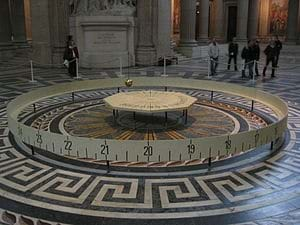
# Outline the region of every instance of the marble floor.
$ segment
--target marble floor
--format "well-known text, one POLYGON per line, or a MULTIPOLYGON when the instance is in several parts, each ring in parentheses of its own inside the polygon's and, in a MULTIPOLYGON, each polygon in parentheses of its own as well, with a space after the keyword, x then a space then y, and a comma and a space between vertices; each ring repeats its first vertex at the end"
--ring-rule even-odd
MULTIPOLYGON (((44 66, 34 68, 36 83, 29 83, 30 71, 28 66, 19 66, 14 62, 0 62, 0 222, 4 224, 76 224, 80 225, 99 224, 199 224, 207 225, 232 224, 252 225, 281 224, 293 225, 300 224, 300 90, 300 58, 289 52, 282 54, 279 68, 276 72, 276 78, 263 80, 259 76, 255 82, 241 78, 241 72, 226 71, 226 57, 221 58, 218 73, 213 80, 255 87, 279 96, 289 104, 289 114, 288 129, 284 146, 275 152, 266 147, 236 158, 214 163, 210 169, 205 165, 197 167, 188 167, 182 171, 177 169, 165 171, 129 170, 112 170, 108 173, 103 167, 83 167, 79 164, 71 164, 67 161, 53 159, 41 154, 30 155, 27 148, 20 148, 9 133, 7 126, 6 105, 17 96, 36 88, 71 81, 64 68, 44 66)), ((203 59, 193 59, 168 67, 167 72, 170 77, 182 77, 186 79, 207 79, 207 65, 203 59)), ((107 79, 120 76, 118 70, 79 69, 83 79, 107 79)), ((125 73, 131 77, 142 76, 160 77, 164 68, 153 66, 129 68, 125 73)))

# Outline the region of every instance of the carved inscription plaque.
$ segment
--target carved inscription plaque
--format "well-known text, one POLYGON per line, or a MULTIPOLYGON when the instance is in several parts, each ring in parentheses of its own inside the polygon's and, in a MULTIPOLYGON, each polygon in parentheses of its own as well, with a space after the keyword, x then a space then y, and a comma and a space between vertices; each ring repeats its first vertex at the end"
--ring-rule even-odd
POLYGON ((126 31, 86 31, 85 34, 85 39, 86 49, 89 51, 96 51, 94 52, 103 51, 127 51, 127 38, 126 31))

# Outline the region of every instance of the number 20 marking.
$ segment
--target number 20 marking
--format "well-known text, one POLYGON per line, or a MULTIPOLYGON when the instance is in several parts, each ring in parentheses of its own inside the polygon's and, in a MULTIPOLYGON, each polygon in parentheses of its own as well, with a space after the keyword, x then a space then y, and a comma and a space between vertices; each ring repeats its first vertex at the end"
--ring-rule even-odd
POLYGON ((148 156, 148 157, 153 155, 153 147, 151 146, 144 146, 144 151, 145 149, 144 156, 148 156))

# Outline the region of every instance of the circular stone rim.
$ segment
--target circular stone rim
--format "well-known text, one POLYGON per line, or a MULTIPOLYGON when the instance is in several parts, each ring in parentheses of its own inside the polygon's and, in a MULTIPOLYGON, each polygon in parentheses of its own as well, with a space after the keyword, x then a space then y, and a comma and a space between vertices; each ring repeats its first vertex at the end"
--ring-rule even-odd
POLYGON ((114 79, 78 81, 70 83, 66 83, 48 87, 40 88, 20 96, 10 102, 7 108, 8 122, 8 127, 14 136, 25 143, 59 155, 72 155, 82 157, 88 156, 100 160, 114 160, 117 155, 119 160, 130 161, 150 162, 184 160, 188 160, 223 156, 249 150, 275 141, 276 147, 282 144, 283 140, 283 136, 287 127, 288 107, 286 103, 278 97, 256 89, 232 84, 212 81, 175 78, 168 78, 162 79, 143 77, 135 78, 135 86, 140 87, 163 87, 186 88, 219 92, 236 95, 247 98, 251 100, 259 102, 271 108, 278 117, 278 121, 266 127, 260 129, 243 132, 231 135, 225 135, 203 138, 194 138, 179 140, 157 140, 153 141, 145 140, 116 140, 96 139, 77 137, 52 133, 27 126, 18 121, 18 115, 22 110, 38 101, 52 97, 73 92, 93 90, 107 88, 126 88, 124 85, 124 79, 120 78, 114 79))

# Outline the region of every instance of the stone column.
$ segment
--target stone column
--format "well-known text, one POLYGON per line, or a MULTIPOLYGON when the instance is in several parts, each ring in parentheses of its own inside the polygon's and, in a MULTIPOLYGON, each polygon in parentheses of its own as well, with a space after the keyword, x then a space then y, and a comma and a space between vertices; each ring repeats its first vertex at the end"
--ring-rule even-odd
POLYGON ((0 44, 9 43, 11 42, 11 26, 9 10, 9 4, 8 0, 0 0, 0 5, 1 3, 0 10, 0 44))
POLYGON ((298 20, 299 0, 289 0, 288 18, 287 29, 287 42, 294 43, 297 41, 297 32, 298 20))
POLYGON ((32 40, 33 52, 33 59, 38 62, 41 63, 52 63, 51 58, 51 41, 50 28, 49 23, 50 25, 50 19, 52 19, 49 15, 49 1, 51 0, 31 0, 31 5, 32 27, 32 36, 33 42, 32 40))
POLYGON ((269 8, 270 6, 269 1, 263 0, 262 0, 260 4, 260 11, 259 28, 259 35, 261 39, 266 39, 268 36, 269 18, 269 8))
POLYGON ((224 38, 224 5, 223 1, 225 0, 216 0, 215 11, 215 30, 214 35, 217 40, 222 41, 224 38))
POLYGON ((181 8, 180 35, 180 46, 197 46, 197 43, 195 39, 195 34, 196 14, 196 0, 181 0, 181 8))
POLYGON ((137 7, 138 29, 138 41, 136 53, 137 64, 153 64, 156 60, 156 52, 154 47, 153 38, 153 0, 138 0, 137 3, 137 7))
POLYGON ((208 39, 208 35, 209 17, 209 0, 200 0, 200 7, 199 24, 199 29, 198 42, 203 43, 207 43, 208 39))
POLYGON ((12 25, 13 41, 16 42, 26 42, 26 38, 25 19, 24 0, 10 0, 11 6, 11 10, 12 14, 11 19, 12 17, 12 25))
POLYGON ((25 17, 25 25, 26 35, 27 41, 32 41, 32 33, 31 18, 31 14, 30 1, 32 0, 24 0, 25 17))
POLYGON ((196 0, 181 0, 180 4, 181 4, 180 28, 180 40, 179 44, 178 49, 181 53, 189 57, 193 57, 195 53, 195 47, 199 47, 195 39, 195 34, 196 28, 195 30, 196 22, 196 0))
POLYGON ((249 10, 248 27, 248 37, 251 38, 255 38, 257 35, 258 31, 259 13, 260 4, 260 0, 250 0, 249 6, 249 10))
POLYGON ((237 8, 238 6, 237 19, 237 40, 240 41, 246 41, 247 39, 248 18, 248 14, 249 0, 241 0, 236 2, 238 2, 237 8))
POLYGON ((171 0, 155 0, 155 6, 153 11, 154 15, 154 28, 153 37, 154 37, 153 41, 155 46, 157 57, 169 56, 172 54, 171 49, 172 24, 171 5, 172 5, 171 0))
POLYGON ((66 44, 67 35, 69 35, 69 8, 68 1, 56 0, 49 0, 49 13, 51 18, 52 18, 49 22, 51 41, 52 61, 55 65, 61 63, 66 44))

